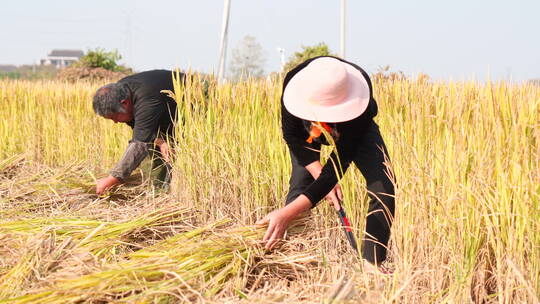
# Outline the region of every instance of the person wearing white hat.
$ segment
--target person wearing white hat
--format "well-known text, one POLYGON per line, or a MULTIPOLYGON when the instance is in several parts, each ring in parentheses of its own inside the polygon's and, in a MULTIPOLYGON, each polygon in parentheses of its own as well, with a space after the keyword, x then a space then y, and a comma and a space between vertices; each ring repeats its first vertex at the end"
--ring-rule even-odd
POLYGON ((257 223, 269 225, 263 240, 267 249, 271 249, 282 237, 290 222, 303 212, 316 206, 319 201, 325 198, 339 211, 342 194, 338 181, 352 162, 358 167, 365 178, 370 199, 362 252, 363 257, 374 266, 379 266, 387 258, 387 248, 394 211, 394 181, 390 170, 388 153, 378 127, 373 118, 377 113, 378 109, 372 93, 372 85, 368 75, 358 66, 339 58, 328 56, 322 56, 307 60, 288 72, 284 80, 282 99, 282 129, 285 140, 289 148, 292 162, 292 172, 286 206, 270 213, 257 223), (320 161, 320 152, 321 144, 327 144, 334 142, 337 152, 332 154, 323 167, 320 161))

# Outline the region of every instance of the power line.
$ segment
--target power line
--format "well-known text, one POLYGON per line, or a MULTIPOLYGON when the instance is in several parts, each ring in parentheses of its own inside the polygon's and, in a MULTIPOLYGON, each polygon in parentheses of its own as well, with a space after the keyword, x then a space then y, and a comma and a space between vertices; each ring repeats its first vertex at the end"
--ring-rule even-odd
POLYGON ((18 15, 7 15, 1 17, 4 19, 14 19, 20 22, 21 21, 27 20, 51 23, 76 23, 97 22, 115 22, 117 18, 111 17, 84 17, 70 18, 54 17, 32 16, 28 15, 24 16, 18 15))

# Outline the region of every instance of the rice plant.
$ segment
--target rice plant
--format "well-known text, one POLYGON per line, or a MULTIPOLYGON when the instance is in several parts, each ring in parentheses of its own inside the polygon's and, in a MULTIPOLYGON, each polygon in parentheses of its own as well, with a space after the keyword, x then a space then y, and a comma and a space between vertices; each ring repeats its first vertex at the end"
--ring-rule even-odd
MULTIPOLYGON (((186 241, 191 246, 200 250, 189 255, 215 264, 194 263, 192 268, 181 268, 177 249, 158 251, 169 256, 135 256, 150 252, 143 248, 125 261, 133 272, 122 272, 111 264, 93 277, 89 275, 57 283, 61 291, 106 277, 116 276, 137 292, 109 288, 88 287, 86 294, 74 296, 62 292, 37 295, 36 289, 17 301, 57 301, 130 300, 151 301, 163 297, 178 302, 203 298, 207 301, 314 302, 334 298, 332 286, 346 286, 338 282, 342 274, 351 270, 352 300, 406 303, 537 303, 540 296, 540 146, 540 88, 534 85, 499 82, 433 82, 401 79, 374 82, 374 96, 379 106, 378 123, 388 148, 397 185, 396 210, 390 248, 391 262, 396 270, 391 277, 371 276, 363 273, 349 251, 334 214, 325 202, 313 212, 318 226, 310 236, 320 241, 311 243, 318 252, 322 267, 303 274, 293 274, 285 280, 272 280, 239 289, 224 287, 224 280, 239 281, 249 273, 248 268, 260 262, 248 259, 255 247, 226 247, 229 251, 211 251, 211 235, 186 241), (152 275, 143 276, 132 260, 147 259, 152 275), (164 295, 159 291, 169 291, 171 281, 182 291, 164 295), (189 279, 189 288, 175 276, 180 273, 181 280, 189 279), (198 277, 184 276, 192 270, 198 277), (219 275, 223 269, 229 269, 228 275, 219 275), (162 261, 167 268, 156 267, 162 261)), ((279 109, 281 90, 281 80, 250 80, 218 86, 213 83, 202 85, 196 78, 185 86, 177 82, 174 94, 180 105, 181 122, 178 127, 172 192, 167 196, 178 200, 179 206, 196 208, 192 228, 227 217, 239 225, 249 225, 269 211, 282 206, 287 191, 290 166, 288 151, 281 137, 279 109)), ((35 82, 0 80, 0 200, 2 216, 16 221, 37 211, 51 219, 72 217, 66 185, 72 180, 81 192, 92 183, 91 175, 73 180, 60 172, 30 171, 20 161, 19 154, 29 161, 56 168, 77 164, 96 177, 103 174, 120 156, 131 135, 128 127, 113 124, 94 115, 91 108, 91 93, 102 84, 87 83, 35 82)), ((345 207, 356 229, 357 238, 362 239, 367 200, 362 175, 353 167, 342 181, 345 207)), ((151 196, 141 195, 126 199, 139 208, 156 202, 151 196)), ((18 244, 25 233, 16 231, 2 237, 18 244)), ((8 264, 0 265, 2 273, 23 271, 14 268, 8 264)), ((101 209, 118 207, 99 203, 101 209)), ((85 202, 97 200, 88 193, 85 202)), ((247 239, 257 239, 259 229, 247 239)), ((29 234, 39 236, 38 228, 29 234)), ((266 269, 261 278, 269 275, 266 269)))

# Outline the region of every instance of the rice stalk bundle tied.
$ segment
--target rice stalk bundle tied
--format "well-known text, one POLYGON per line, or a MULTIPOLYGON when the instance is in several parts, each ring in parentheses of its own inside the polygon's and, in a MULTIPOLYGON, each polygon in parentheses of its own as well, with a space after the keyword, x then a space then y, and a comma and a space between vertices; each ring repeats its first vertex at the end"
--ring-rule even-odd
MULTIPOLYGON (((215 229, 231 221, 222 220, 205 227, 173 236, 146 248, 129 254, 125 261, 105 265, 102 270, 73 279, 59 280, 42 290, 19 297, 5 300, 0 303, 73 303, 82 301, 88 303, 107 302, 128 303, 159 303, 175 297, 184 301, 193 301, 214 295, 221 290, 226 282, 232 279, 238 290, 246 284, 245 279, 242 275, 253 263, 254 258, 262 256, 263 252, 259 242, 264 234, 266 227, 256 226, 239 227, 217 230, 215 229)), ((297 232, 302 222, 298 221, 289 231, 293 233, 297 232)))

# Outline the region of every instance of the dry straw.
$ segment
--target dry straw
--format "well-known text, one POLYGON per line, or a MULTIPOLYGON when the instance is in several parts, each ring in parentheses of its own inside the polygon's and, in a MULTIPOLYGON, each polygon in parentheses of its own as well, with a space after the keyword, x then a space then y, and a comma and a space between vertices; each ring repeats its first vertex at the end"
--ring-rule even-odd
MULTIPOLYGON (((1 303, 73 303, 81 301, 88 302, 159 303, 173 299, 188 301, 202 300, 219 292, 228 280, 237 280, 233 285, 240 291, 246 284, 246 278, 242 275, 253 262, 255 258, 263 256, 259 242, 264 232, 264 227, 244 227, 215 230, 231 220, 223 220, 195 230, 173 236, 144 249, 128 254, 125 260, 117 263, 106 264, 101 270, 72 279, 60 280, 41 290, 20 297, 9 299, 1 303)), ((285 261, 274 261, 281 264, 310 262, 313 257, 299 256, 285 261)), ((300 222, 293 226, 291 232, 298 231, 300 222)))

